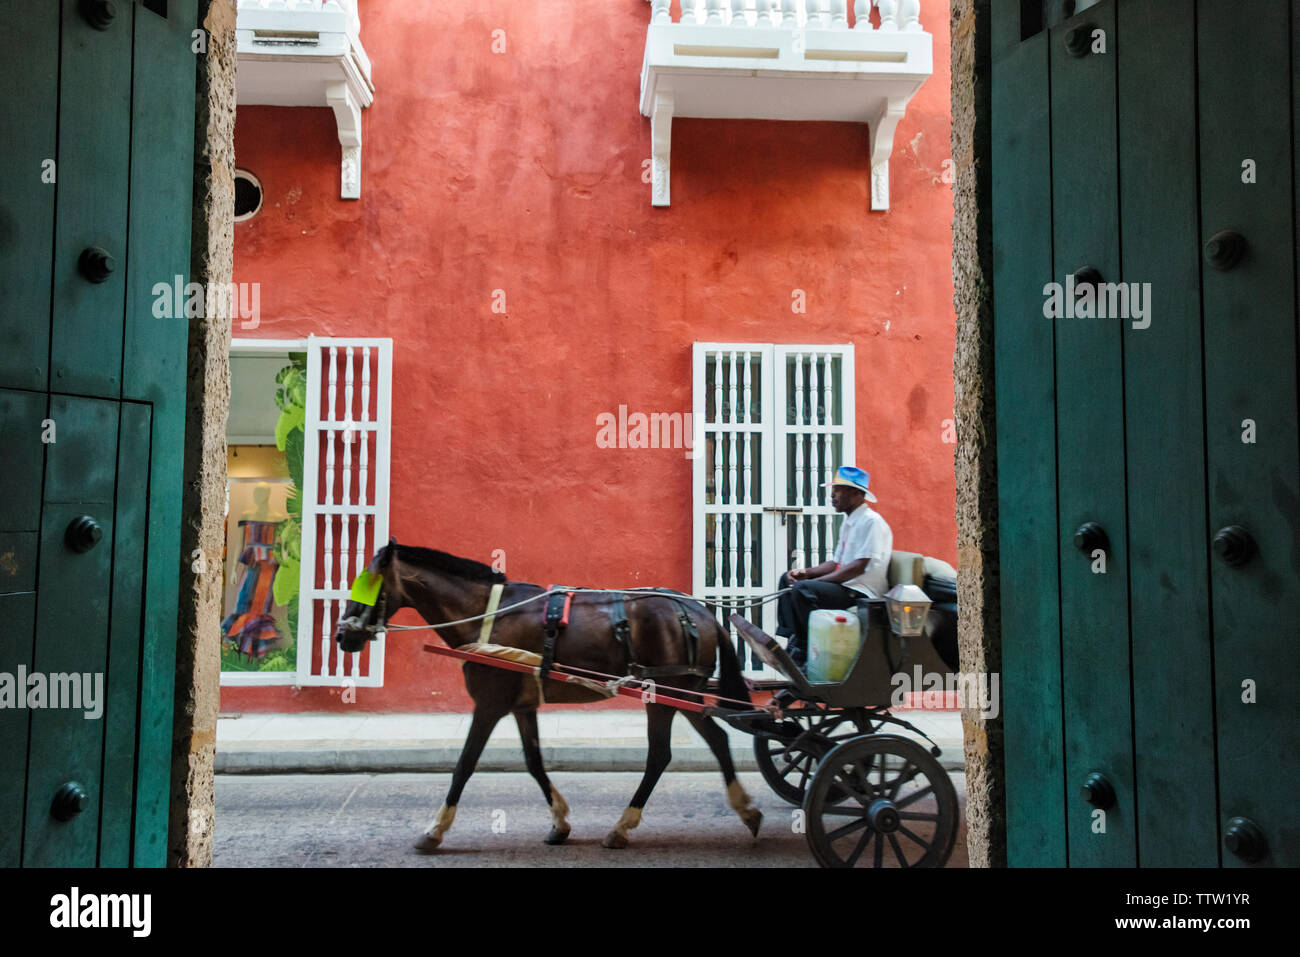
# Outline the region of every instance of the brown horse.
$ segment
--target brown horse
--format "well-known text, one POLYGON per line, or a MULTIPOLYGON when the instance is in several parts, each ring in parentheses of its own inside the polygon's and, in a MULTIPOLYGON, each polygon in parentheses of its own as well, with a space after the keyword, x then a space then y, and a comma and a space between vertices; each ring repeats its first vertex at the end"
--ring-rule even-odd
MULTIPOLYGON (((705 688, 717 654, 720 659, 720 696, 750 701, 734 649, 717 620, 699 603, 659 594, 574 593, 567 627, 560 629, 554 647, 555 664, 613 675, 628 675, 635 665, 654 674, 657 688, 699 693, 705 688), (627 648, 615 637, 612 612, 621 594, 629 627, 627 648), (683 613, 688 614, 698 638, 694 673, 690 673, 690 653, 683 613)), ((374 606, 349 601, 334 633, 343 651, 358 652, 398 609, 410 607, 431 624, 484 615, 494 584, 504 585, 500 608, 541 595, 547 590, 533 584, 510 581, 486 565, 435 550, 401 545, 393 539, 375 555, 368 569, 383 580, 374 606)), ((542 694, 546 703, 584 704, 605 698, 595 691, 554 680, 543 683, 535 676, 467 661, 463 670, 467 689, 475 703, 470 731, 455 769, 446 799, 415 848, 427 853, 436 849, 451 826, 463 790, 496 723, 512 712, 519 727, 527 769, 540 784, 554 823, 545 843, 560 844, 569 836, 568 805, 551 784, 543 766, 538 737, 537 710, 542 694)), ((649 745, 644 777, 621 817, 602 843, 608 849, 628 846, 627 832, 639 824, 643 807, 670 760, 670 729, 676 709, 646 697, 649 745)), ((762 817, 736 777, 725 731, 711 717, 688 711, 684 714, 710 747, 722 770, 729 803, 755 837, 762 817)), ((496 617, 491 632, 491 644, 543 653, 545 598, 496 617)), ((480 621, 436 629, 450 647, 470 646, 480 638, 480 621)))

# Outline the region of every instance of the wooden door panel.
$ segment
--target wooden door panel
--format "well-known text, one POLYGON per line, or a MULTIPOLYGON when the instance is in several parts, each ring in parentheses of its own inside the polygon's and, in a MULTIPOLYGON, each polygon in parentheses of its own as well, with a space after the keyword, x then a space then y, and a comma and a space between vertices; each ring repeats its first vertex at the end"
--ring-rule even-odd
POLYGON ((991 140, 993 153, 993 248, 999 516, 1008 860, 1011 866, 1064 866, 1066 862, 1060 693, 1060 634, 1057 575, 1056 448, 1052 322, 1042 317, 1042 286, 1052 278, 1047 36, 1043 34, 996 53, 992 74, 991 140))
POLYGON ((43 470, 46 445, 42 440, 48 400, 46 393, 0 389, 0 440, 5 453, 4 472, 6 479, 4 494, 0 496, 0 531, 35 531, 39 528, 43 470))
POLYGON ((1214 743, 1207 556, 1204 527, 1205 498, 1200 303, 1200 255, 1196 171, 1195 26, 1192 17, 1170 17, 1167 0, 1130 0, 1118 8, 1119 162, 1123 281, 1147 285, 1146 316, 1122 322, 1132 630, 1132 669, 1139 861, 1144 866, 1215 866, 1218 862, 1215 816, 1214 743))
MULTIPOLYGON (((1206 355, 1205 398, 1210 514, 1205 547, 1221 528, 1237 525, 1256 541, 1257 554, 1238 568, 1216 559, 1211 562, 1220 830, 1236 817, 1250 818, 1263 832, 1271 852, 1262 862, 1284 867, 1300 865, 1300 828, 1296 821, 1294 796, 1299 785, 1300 719, 1295 702, 1300 671, 1294 643, 1300 611, 1300 463, 1297 459, 1295 304, 1291 81, 1286 67, 1291 51, 1286 0, 1253 0, 1249 3, 1203 0, 1198 4, 1198 22, 1216 27, 1199 33, 1201 242, 1224 229, 1235 229, 1246 241, 1245 255, 1231 269, 1204 268, 1203 293, 1206 355), (1243 183, 1243 161, 1254 161, 1257 182, 1243 183), (1248 681, 1255 685, 1255 703, 1246 702, 1248 681), (1254 424, 1253 442, 1245 441, 1248 420, 1254 424)), ((1241 858, 1225 851, 1223 865, 1241 866, 1241 858)))
MULTIPOLYGON (((5 743, 0 749, 0 867, 17 867, 21 865, 30 710, 7 707, 0 710, 0 740, 5 743)), ((19 666, 29 666, 35 629, 35 591, 0 594, 0 617, 5 623, 5 637, 0 642, 0 671, 17 677, 19 666)), ((16 688, 14 693, 25 693, 25 689, 16 688)))
MULTIPOLYGON (((145 639, 137 693, 140 699, 138 758, 136 769, 133 862, 136 866, 164 866, 170 795, 175 653, 178 612, 177 580, 181 566, 180 537, 188 324, 184 318, 160 319, 153 314, 154 284, 189 279, 191 209, 194 174, 194 108, 195 60, 189 35, 197 20, 197 0, 168 0, 165 17, 143 7, 135 16, 131 139, 129 262, 122 384, 122 397, 150 402, 151 443, 145 446, 146 459, 119 466, 127 470, 147 461, 148 472, 138 479, 150 487, 147 525, 136 548, 148 541, 143 624, 145 639)), ((122 623, 114 612, 113 651, 117 652, 122 623)), ((124 405, 123 422, 142 412, 124 405)), ((115 602, 120 579, 115 575, 115 602)))
POLYGON ((0 387, 46 389, 48 373, 50 304, 50 250, 53 239, 55 196, 59 171, 49 165, 55 160, 58 83, 59 6, 54 3, 5 0, 0 4, 0 21, 5 24, 5 78, 0 109, 0 250, 0 293, 4 300, 0 323, 0 387))
POLYGON ((55 391, 107 397, 120 396, 125 278, 127 267, 127 197, 130 156, 132 27, 136 4, 116 3, 117 16, 106 30, 95 29, 80 15, 78 0, 63 0, 59 104, 59 185, 54 243, 50 389, 55 391), (83 252, 92 247, 105 250, 116 263, 111 275, 101 283, 88 280, 78 266, 83 252))
MULTIPOLYGON (((103 675, 106 661, 112 563, 114 482, 117 460, 119 404, 113 401, 53 395, 50 414, 57 424, 59 441, 48 447, 40 547, 39 590, 36 619, 36 647, 31 669, 48 677, 58 674, 88 675, 103 675), (103 538, 87 551, 75 552, 66 539, 69 526, 81 516, 90 516, 99 524, 103 538)), ((48 708, 32 710, 23 861, 26 866, 92 866, 96 864, 103 740, 102 718, 88 718, 86 709, 48 708), (51 802, 62 784, 78 782, 87 793, 87 807, 69 821, 57 821, 51 812, 51 802)))
MULTIPOLYGON (((1067 316, 1056 319, 1057 443, 1063 712, 1065 728, 1065 793, 1070 866, 1132 866, 1136 865, 1129 662, 1124 437, 1120 322, 1113 318, 1067 316), (1082 799, 1081 790, 1091 774, 1101 773, 1116 793, 1113 805, 1100 810, 1082 799), (1100 524, 1108 539, 1103 565, 1091 546, 1083 552, 1075 546, 1075 531, 1089 522, 1100 524)), ((1115 57, 1122 40, 1116 34, 1113 2, 1096 5, 1050 31, 1054 280, 1064 286, 1069 276, 1089 266, 1107 282, 1119 281, 1115 57), (1091 46, 1103 30, 1105 49, 1076 56, 1067 51, 1067 34, 1083 25, 1091 46)))
POLYGON ((13 700, 0 709, 0 839, 0 867, 17 867, 21 860, 30 710, 17 707, 19 694, 25 699, 26 688, 18 685, 19 669, 31 670, 34 655, 36 575, 45 445, 41 440, 48 398, 44 393, 0 390, 0 445, 5 451, 5 494, 0 497, 0 621, 6 623, 0 631, 0 673, 11 676, 13 700))
MULTIPOLYGON (((148 550, 148 507, 147 490, 150 465, 151 407, 143 403, 122 403, 118 459, 118 495, 115 503, 111 616, 105 679, 104 752, 99 859, 99 866, 126 866, 132 863, 132 829, 137 763, 137 723, 140 710, 140 676, 143 653, 144 567, 148 550)), ((167 803, 168 788, 162 789, 148 801, 167 803)))

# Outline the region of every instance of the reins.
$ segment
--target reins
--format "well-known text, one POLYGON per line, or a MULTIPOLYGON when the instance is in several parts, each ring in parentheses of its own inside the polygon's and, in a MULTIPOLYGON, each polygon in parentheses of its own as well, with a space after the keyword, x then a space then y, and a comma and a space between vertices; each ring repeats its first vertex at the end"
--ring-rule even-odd
MULTIPOLYGON (((705 599, 675 591, 637 588, 631 589, 599 589, 573 587, 558 590, 576 593, 597 594, 617 594, 633 598, 676 597, 688 599, 705 605, 726 608, 744 608, 770 603, 791 589, 788 588, 740 602, 729 602, 713 599, 705 599)), ((532 597, 482 614, 440 623, 420 625, 388 625, 375 631, 417 631, 452 627, 484 620, 491 615, 497 617, 534 602, 547 598, 552 593, 548 590, 532 597)))

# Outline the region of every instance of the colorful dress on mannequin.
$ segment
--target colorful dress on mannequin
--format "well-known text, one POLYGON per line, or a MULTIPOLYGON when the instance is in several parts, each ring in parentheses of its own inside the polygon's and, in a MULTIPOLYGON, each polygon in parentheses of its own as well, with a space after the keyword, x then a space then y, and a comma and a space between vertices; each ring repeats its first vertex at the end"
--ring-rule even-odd
POLYGON ((284 646, 285 642, 272 613, 274 606, 272 583, 279 566, 272 555, 278 522, 242 520, 238 524, 244 528, 244 546, 238 562, 242 567, 235 610, 222 622, 223 640, 241 654, 260 659, 271 651, 284 646))

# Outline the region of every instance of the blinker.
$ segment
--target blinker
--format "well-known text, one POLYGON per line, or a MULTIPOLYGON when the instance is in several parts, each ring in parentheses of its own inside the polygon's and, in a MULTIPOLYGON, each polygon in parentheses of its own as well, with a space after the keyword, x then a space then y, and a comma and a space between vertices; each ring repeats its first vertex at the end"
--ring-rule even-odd
POLYGON ((378 598, 382 583, 382 576, 368 570, 360 573, 354 581, 351 589, 350 600, 368 606, 374 606, 378 598))

